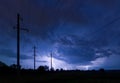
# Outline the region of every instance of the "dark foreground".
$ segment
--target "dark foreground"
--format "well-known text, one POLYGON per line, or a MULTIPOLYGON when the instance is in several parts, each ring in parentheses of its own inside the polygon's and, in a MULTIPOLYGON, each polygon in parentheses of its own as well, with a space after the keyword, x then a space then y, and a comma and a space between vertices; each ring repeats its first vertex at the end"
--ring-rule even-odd
POLYGON ((0 77, 0 83, 53 83, 51 82, 56 83, 120 83, 120 71, 106 71, 102 72, 98 71, 100 72, 96 71, 51 71, 53 72, 49 71, 45 72, 33 71, 21 71, 19 74, 19 75, 14 72, 6 72, 8 73, 1 72, 0 77))

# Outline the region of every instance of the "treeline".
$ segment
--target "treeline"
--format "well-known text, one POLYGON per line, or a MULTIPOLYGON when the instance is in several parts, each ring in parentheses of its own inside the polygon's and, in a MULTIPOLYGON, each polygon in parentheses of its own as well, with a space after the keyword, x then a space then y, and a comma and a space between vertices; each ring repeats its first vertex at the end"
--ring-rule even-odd
MULTIPOLYGON (((61 68, 62 69, 57 69, 47 67, 49 66, 44 65, 45 66, 40 66, 36 69, 35 70, 33 69, 28 69, 20 68, 20 71, 24 71, 28 72, 26 71, 37 72, 47 72, 51 71, 54 72, 67 71, 77 71, 81 72, 79 71, 84 72, 86 70, 77 70, 79 69, 75 70, 65 70, 61 68)), ((6 66, 0 67, 0 72, 4 72, 2 73, 7 72, 17 72, 18 70, 17 71, 17 66, 18 65, 14 64, 10 66, 6 66)), ((102 68, 98 70, 88 70, 86 71, 97 72, 95 71, 104 72, 106 71, 102 68)))

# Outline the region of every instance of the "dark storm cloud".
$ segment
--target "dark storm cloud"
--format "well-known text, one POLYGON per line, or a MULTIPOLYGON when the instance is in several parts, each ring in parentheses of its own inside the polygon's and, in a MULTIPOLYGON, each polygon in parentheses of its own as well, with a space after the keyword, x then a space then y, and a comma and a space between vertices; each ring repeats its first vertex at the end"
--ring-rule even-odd
POLYGON ((62 56, 63 53, 64 57, 65 57, 69 60, 66 61, 69 63, 82 63, 90 61, 95 59, 94 56, 94 50, 90 49, 91 48, 77 47, 73 48, 69 47, 60 47, 58 50, 58 54, 59 52, 62 56))
MULTIPOLYGON (((56 42, 58 43, 57 46, 58 44, 57 48, 58 54, 61 56, 57 58, 63 60, 69 63, 80 64, 90 64, 90 62, 96 60, 98 58, 105 57, 109 57, 111 54, 109 50, 110 49, 102 49, 104 48, 104 44, 100 44, 102 43, 101 41, 99 45, 99 41, 97 44, 96 41, 92 42, 94 41, 83 40, 85 39, 80 39, 80 37, 73 35, 69 36, 71 35, 67 36, 66 36, 62 38, 61 38, 56 42), (98 53, 101 55, 97 56, 97 54, 98 53)), ((54 57, 56 58, 58 57, 54 57)))
MULTIPOLYGON (((33 0, 17 0, 8 1, 2 0, 1 3, 3 5, 1 5, 3 9, 0 9, 4 12, 3 13, 7 12, 7 13, 2 15, 2 16, 10 20, 8 21, 13 21, 12 23, 14 26, 16 19, 16 14, 19 10, 23 18, 25 23, 29 25, 26 27, 28 27, 32 30, 31 34, 35 37, 35 36, 44 39, 44 38, 48 38, 50 37, 49 34, 54 32, 52 31, 57 28, 59 25, 60 21, 72 23, 79 24, 79 25, 86 24, 88 23, 88 19, 90 22, 91 20, 95 21, 97 21, 93 19, 97 18, 97 15, 92 12, 92 14, 90 11, 88 12, 83 11, 82 8, 83 10, 86 6, 88 9, 86 11, 95 9, 95 11, 98 11, 99 7, 95 6, 96 3, 92 3, 96 1, 92 0, 91 3, 89 0, 83 1, 75 0, 77 1, 69 0, 51 0, 53 1, 45 0, 47 1, 42 0, 38 1, 40 0, 31 1, 33 0), (92 15, 92 18, 90 18, 86 15, 88 14, 92 15), (92 4, 96 8, 91 7, 92 4), (90 5, 87 5, 88 4, 90 5), (95 18, 94 17, 95 15, 95 18)), ((104 13, 106 14, 106 12, 103 13, 101 14, 103 17, 104 13)), ((114 5, 115 4, 111 5, 114 6, 114 5)), ((103 12, 100 10, 99 10, 99 11, 103 12)))
POLYGON ((94 3, 102 5, 108 8, 114 8, 112 7, 117 5, 116 4, 117 2, 118 4, 119 0, 93 0, 94 2, 94 3))
POLYGON ((98 39, 87 40, 82 38, 81 37, 77 35, 71 35, 73 34, 69 35, 63 36, 57 40, 57 42, 63 45, 68 45, 73 46, 71 45, 76 46, 84 46, 94 48, 98 47, 96 48, 100 47, 103 47, 107 45, 108 45, 108 44, 107 40, 101 39, 98 38, 98 39))
POLYGON ((104 63, 101 67, 106 69, 110 69, 113 70, 111 69, 116 70, 116 69, 119 70, 120 68, 120 59, 119 61, 120 56, 118 55, 113 55, 109 57, 108 57, 104 63))
MULTIPOLYGON (((16 54, 13 50, 7 49, 0 49, 0 56, 5 56, 9 58, 16 58, 17 55, 16 54)), ((20 58, 23 59, 31 59, 33 57, 29 56, 26 55, 22 54, 21 54, 20 58)))
POLYGON ((17 0, 7 1, 4 0, 0 1, 2 5, 1 6, 1 11, 3 11, 1 17, 2 18, 3 18, 10 22, 9 23, 13 24, 10 26, 14 26, 16 23, 16 14, 19 10, 21 15, 21 17, 25 20, 22 22, 26 22, 24 24, 26 23, 31 30, 32 28, 33 33, 32 34, 36 36, 38 35, 42 37, 40 38, 48 38, 49 32, 53 31, 59 24, 62 21, 78 24, 78 23, 81 24, 86 22, 87 20, 82 13, 82 12, 79 11, 79 7, 77 8, 76 3, 75 1, 67 1, 59 0, 54 2, 54 0, 50 2, 49 0, 45 1, 41 0, 42 1, 22 0, 17 0), (74 9, 76 8, 78 9, 74 9))
POLYGON ((3 47, 9 44, 5 43, 7 42, 0 41, 0 46, 3 47))
POLYGON ((79 11, 79 7, 77 6, 76 5, 77 2, 69 0, 70 1, 66 0, 68 1, 60 0, 55 0, 57 1, 53 0, 51 1, 47 0, 45 1, 43 0, 39 2, 39 7, 43 9, 40 9, 37 11, 41 11, 39 15, 39 16, 43 18, 41 21, 44 22, 45 19, 45 25, 47 21, 48 23, 49 21, 48 25, 49 23, 53 23, 55 24, 57 20, 58 22, 62 20, 65 21, 70 22, 68 21, 72 22, 77 23, 75 22, 80 23, 82 22, 86 19, 84 18, 83 17, 82 12, 79 11))

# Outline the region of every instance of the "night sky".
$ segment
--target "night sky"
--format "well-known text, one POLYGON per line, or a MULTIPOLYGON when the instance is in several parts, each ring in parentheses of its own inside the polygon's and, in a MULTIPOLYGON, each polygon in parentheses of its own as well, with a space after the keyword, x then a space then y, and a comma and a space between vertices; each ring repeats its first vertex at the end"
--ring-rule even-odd
POLYGON ((20 27, 22 28, 26 28, 30 30, 29 32, 21 31, 21 54, 20 56, 21 60, 20 60, 22 68, 33 68, 33 48, 34 44, 37 48, 36 57, 36 63, 37 67, 36 68, 41 65, 46 65, 50 66, 50 57, 51 51, 53 54, 53 66, 56 70, 56 68, 71 69, 79 69, 83 70, 92 69, 98 69, 102 68, 107 69, 120 69, 120 0, 0 0, 0 61, 1 61, 7 64, 7 65, 16 64, 16 55, 17 57, 16 50, 16 30, 12 27, 16 27, 17 15, 17 13, 20 13, 22 19, 20 22, 20 27))

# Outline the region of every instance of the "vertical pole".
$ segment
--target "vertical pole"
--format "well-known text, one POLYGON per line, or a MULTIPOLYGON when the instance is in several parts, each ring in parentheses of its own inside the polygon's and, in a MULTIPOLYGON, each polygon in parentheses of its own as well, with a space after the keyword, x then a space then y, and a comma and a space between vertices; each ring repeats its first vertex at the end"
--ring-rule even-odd
POLYGON ((36 47, 34 45, 34 71, 36 67, 35 61, 36 63, 36 58, 35 60, 36 54, 36 47))
POLYGON ((17 14, 17 69, 20 70, 20 16, 21 15, 17 14))
POLYGON ((52 69, 52 52, 51 54, 51 71, 52 69))

